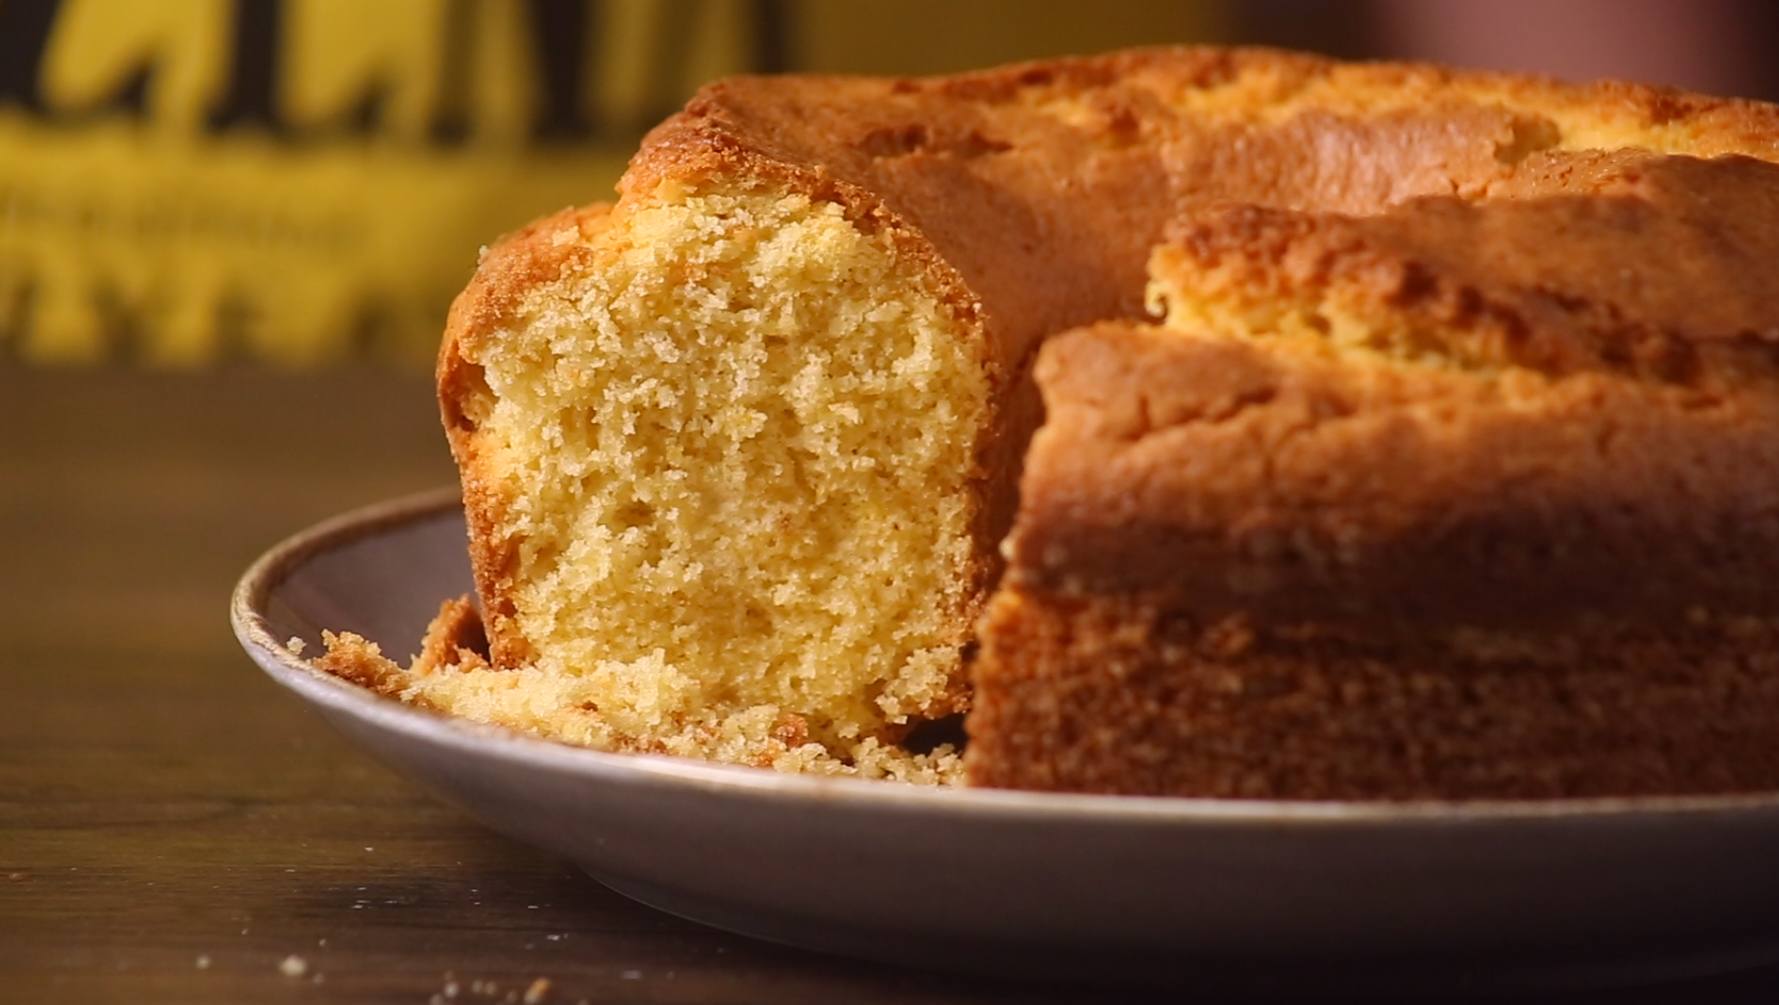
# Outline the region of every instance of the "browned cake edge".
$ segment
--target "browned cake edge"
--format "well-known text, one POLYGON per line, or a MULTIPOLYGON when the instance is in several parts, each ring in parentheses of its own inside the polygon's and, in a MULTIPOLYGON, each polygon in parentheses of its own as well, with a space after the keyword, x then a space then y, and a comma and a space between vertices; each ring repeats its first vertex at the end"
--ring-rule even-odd
POLYGON ((1289 349, 1252 340, 1112 323, 1051 340, 1037 368, 1051 414, 1029 453, 1008 575, 984 623, 966 763, 972 785, 1156 794, 1285 798, 1544 797, 1779 788, 1778 596, 1771 587, 1779 556, 1779 405, 1770 370, 1699 393, 1697 388, 1612 372, 1485 374, 1289 349))
POLYGON ((476 435, 476 422, 491 397, 480 366, 466 357, 466 350, 480 340, 495 337, 528 289, 558 280, 572 264, 586 265, 586 241, 608 220, 610 204, 566 209, 533 222, 483 249, 473 278, 452 304, 436 365, 435 377, 442 424, 453 456, 459 468, 468 535, 469 556, 494 664, 509 667, 526 662, 533 653, 514 622, 513 579, 517 557, 516 542, 501 532, 508 505, 476 435), (574 240, 556 240, 556 234, 567 232, 574 240))

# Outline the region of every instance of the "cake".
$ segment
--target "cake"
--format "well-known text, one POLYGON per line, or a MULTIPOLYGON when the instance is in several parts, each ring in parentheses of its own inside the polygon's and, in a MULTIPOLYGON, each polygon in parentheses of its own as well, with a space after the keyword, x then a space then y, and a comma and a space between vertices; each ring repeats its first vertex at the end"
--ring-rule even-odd
POLYGON ((445 429, 460 466, 485 647, 459 643, 472 609, 448 604, 420 659, 404 670, 355 637, 334 638, 325 666, 427 706, 589 745, 866 776, 957 781, 958 751, 908 741, 920 726, 970 710, 967 774, 973 784, 1094 791, 1320 797, 1685 791, 1779 783, 1779 765, 1754 728, 1779 712, 1757 654, 1770 608, 1754 585, 1776 560, 1768 339, 1779 338, 1771 262, 1779 114, 1773 107, 1610 83, 1589 85, 1246 50, 1161 49, 1037 63, 937 79, 740 78, 712 84, 646 138, 610 203, 549 216, 489 248, 451 313, 437 369, 445 429), (1325 408, 1369 433, 1318 449, 1325 408))
POLYGON ((1036 369, 1050 417, 1029 451, 1008 573, 986 620, 970 728, 969 780, 982 786, 1254 798, 1551 797, 1746 790, 1779 787, 1779 590, 1779 274, 1779 169, 1757 160, 1612 155, 1575 157, 1531 186, 1537 197, 1477 203, 1435 196, 1364 217, 1238 207, 1198 215, 1151 256, 1151 293, 1167 315, 1161 325, 1110 322, 1049 341, 1036 369))

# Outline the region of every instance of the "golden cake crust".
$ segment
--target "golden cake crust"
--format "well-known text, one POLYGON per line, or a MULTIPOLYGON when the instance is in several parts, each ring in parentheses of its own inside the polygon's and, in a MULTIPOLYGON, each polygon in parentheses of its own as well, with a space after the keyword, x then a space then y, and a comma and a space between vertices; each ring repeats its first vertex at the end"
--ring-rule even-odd
POLYGON ((1248 344, 1108 325, 1061 339, 1039 365, 1053 414, 1030 454, 1008 583, 1070 592, 1168 590, 1204 610, 1264 612, 1418 631, 1441 625, 1531 625, 1570 615, 1576 605, 1627 616, 1701 606, 1751 612, 1779 611, 1771 580, 1779 539, 1779 400, 1769 387, 1716 392, 1591 373, 1556 380, 1520 373, 1491 379, 1433 369, 1348 367, 1326 359, 1284 359, 1248 344))
POLYGON ((1637 160, 1633 188, 1611 197, 1559 196, 1478 204, 1430 198, 1365 218, 1241 208, 1198 215, 1179 243, 1156 251, 1158 286, 1179 269, 1201 295, 1234 294, 1269 305, 1304 303, 1361 317, 1370 332, 1399 323, 1401 344, 1330 352, 1329 336, 1233 338, 1170 326, 1107 324, 1054 340, 1038 364, 1051 419, 1032 447, 1009 582, 1050 588, 1181 591, 1202 606, 1360 618, 1363 606, 1418 629, 1430 623, 1515 623, 1564 613, 1563 598, 1583 598, 1591 610, 1630 615, 1700 605, 1752 613, 1779 612, 1770 583, 1779 539, 1779 280, 1767 263, 1779 259, 1779 167, 1745 158, 1637 160))
POLYGON ((1361 217, 1245 206, 1200 210, 1179 221, 1151 260, 1152 292, 1165 302, 1169 285, 1191 285, 1187 299, 1237 298, 1246 308, 1278 316, 1326 305, 1376 331, 1417 341, 1392 347, 1473 367, 1520 367, 1556 375, 1591 368, 1697 385, 1739 379, 1750 365, 1761 367, 1779 338, 1779 276, 1768 266, 1779 247, 1779 166, 1737 154, 1709 160, 1624 150, 1536 155, 1478 200, 1424 197, 1385 212, 1361 217))

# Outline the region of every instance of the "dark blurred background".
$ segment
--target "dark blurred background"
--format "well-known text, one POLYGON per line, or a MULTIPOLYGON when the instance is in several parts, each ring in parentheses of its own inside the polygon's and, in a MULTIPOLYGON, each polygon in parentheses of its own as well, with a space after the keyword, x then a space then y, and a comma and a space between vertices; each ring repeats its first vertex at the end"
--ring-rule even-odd
POLYGON ((1761 0, 1179 0, 964 0, 512 0, 0 0, 0 357, 47 363, 115 362, 180 367, 243 359, 312 364, 356 356, 424 361, 480 243, 544 211, 604 197, 644 129, 679 105, 700 82, 731 72, 812 71, 915 74, 1132 45, 1189 42, 1274 44, 1357 58, 1413 58, 1582 78, 1613 76, 1743 96, 1779 96, 1771 43, 1779 34, 1779 5, 1761 0))

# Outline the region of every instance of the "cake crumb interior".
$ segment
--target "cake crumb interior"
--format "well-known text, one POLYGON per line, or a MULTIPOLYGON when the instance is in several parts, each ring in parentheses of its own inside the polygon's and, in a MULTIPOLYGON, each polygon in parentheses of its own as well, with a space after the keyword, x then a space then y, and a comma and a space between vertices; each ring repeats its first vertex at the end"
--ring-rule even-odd
POLYGON ((975 440, 989 402, 981 345, 886 240, 862 231, 834 204, 773 192, 690 192, 668 186, 595 237, 595 266, 534 290, 502 332, 475 347, 488 398, 469 407, 509 498, 508 530, 517 554, 516 622, 539 656, 526 668, 472 667, 415 675, 409 693, 445 710, 598 746, 689 754, 807 769, 810 761, 872 762, 910 722, 954 712, 960 646, 966 641, 975 440))

